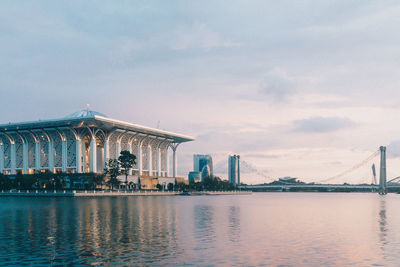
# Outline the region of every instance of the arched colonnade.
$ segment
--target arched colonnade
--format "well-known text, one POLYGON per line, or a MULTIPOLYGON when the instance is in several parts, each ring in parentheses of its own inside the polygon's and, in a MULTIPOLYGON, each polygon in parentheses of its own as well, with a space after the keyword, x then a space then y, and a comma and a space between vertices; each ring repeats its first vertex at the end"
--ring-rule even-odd
POLYGON ((111 158, 117 158, 122 150, 127 150, 134 154, 137 159, 131 174, 142 176, 152 176, 165 177, 169 176, 169 149, 173 153, 172 176, 177 177, 177 148, 179 144, 172 139, 118 129, 109 132, 97 127, 84 127, 80 128, 66 127, 59 128, 51 128, 4 132, 0 132, 0 173, 15 174, 20 171, 24 174, 47 170, 54 172, 60 171, 71 173, 103 172, 106 161, 111 158))

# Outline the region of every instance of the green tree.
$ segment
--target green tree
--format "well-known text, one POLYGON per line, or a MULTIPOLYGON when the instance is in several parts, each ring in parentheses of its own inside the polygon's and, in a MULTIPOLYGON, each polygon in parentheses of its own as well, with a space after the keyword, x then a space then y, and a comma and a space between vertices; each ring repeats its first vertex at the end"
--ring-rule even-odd
POLYGON ((44 172, 39 172, 37 175, 37 179, 38 177, 39 183, 41 188, 51 188, 52 181, 53 175, 49 170, 45 170, 44 172))
POLYGON ((109 159, 109 160, 106 164, 104 171, 105 174, 110 176, 110 178, 107 183, 108 183, 109 186, 110 184, 113 191, 114 187, 114 186, 119 185, 120 181, 119 182, 118 177, 121 173, 120 166, 118 160, 114 159, 109 159))
POLYGON ((189 189, 196 190, 194 191, 211 190, 219 191, 224 190, 233 190, 236 188, 228 181, 222 180, 218 177, 214 176, 210 175, 212 176, 205 177, 203 181, 201 182, 193 183, 189 184, 189 189))
POLYGON ((102 186, 104 183, 104 174, 93 174, 92 180, 94 189, 98 188, 96 187, 98 186, 102 186))
POLYGON ((176 187, 178 191, 186 191, 189 187, 187 184, 180 182, 178 183, 177 183, 176 187))
POLYGON ((120 152, 120 157, 119 155, 118 161, 123 173, 125 174, 125 188, 127 188, 128 184, 128 176, 130 169, 134 168, 133 167, 136 163, 136 156, 126 150, 124 150, 120 152))
POLYGON ((0 173, 0 189, 4 190, 8 190, 12 188, 12 182, 7 175, 4 175, 0 173))
POLYGON ((172 191, 174 188, 174 184, 172 183, 168 183, 167 187, 168 191, 172 191))

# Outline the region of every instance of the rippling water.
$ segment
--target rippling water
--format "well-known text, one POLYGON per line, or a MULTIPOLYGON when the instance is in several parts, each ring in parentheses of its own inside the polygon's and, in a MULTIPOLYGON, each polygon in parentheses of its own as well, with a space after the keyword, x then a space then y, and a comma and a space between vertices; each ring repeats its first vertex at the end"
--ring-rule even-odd
POLYGON ((363 193, 257 193, 246 196, 162 196, 83 198, 40 198, 0 197, 0 265, 20 264, 47 265, 51 264, 111 265, 232 265, 334 266, 352 265, 361 266, 398 266, 400 262, 400 195, 391 194, 386 196, 363 193))

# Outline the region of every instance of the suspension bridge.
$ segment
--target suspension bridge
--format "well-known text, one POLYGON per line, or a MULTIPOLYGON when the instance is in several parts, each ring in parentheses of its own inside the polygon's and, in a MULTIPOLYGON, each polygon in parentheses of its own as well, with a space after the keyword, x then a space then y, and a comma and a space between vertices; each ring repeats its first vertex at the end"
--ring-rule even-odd
POLYGON ((347 191, 345 190, 370 191, 377 192, 382 195, 386 194, 390 191, 400 192, 400 176, 395 177, 387 180, 386 151, 386 146, 381 146, 381 147, 363 160, 349 168, 335 175, 319 181, 319 183, 308 183, 310 184, 299 183, 266 184, 256 185, 241 185, 241 189, 260 190, 264 189, 284 191, 297 190, 311 190, 334 191, 338 190, 347 191), (346 177, 363 167, 369 164, 380 155, 379 180, 377 180, 377 174, 375 164, 372 164, 372 180, 370 184, 365 183, 361 184, 336 184, 333 182, 345 177, 346 177))

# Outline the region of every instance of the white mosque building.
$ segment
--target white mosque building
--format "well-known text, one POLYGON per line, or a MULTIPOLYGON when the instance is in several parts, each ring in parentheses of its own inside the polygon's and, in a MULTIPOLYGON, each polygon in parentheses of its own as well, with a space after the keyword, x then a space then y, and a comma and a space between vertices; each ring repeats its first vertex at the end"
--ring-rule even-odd
POLYGON ((100 113, 87 109, 72 114, 62 119, 48 120, 41 120, 32 122, 12 123, 0 125, 0 173, 7 174, 15 174, 19 172, 27 174, 48 170, 52 172, 81 173, 86 173, 90 172, 99 173, 103 172, 106 160, 118 158, 121 150, 127 150, 136 155, 136 164, 131 174, 140 177, 144 176, 163 177, 177 177, 177 148, 182 143, 195 140, 192 137, 108 118, 108 117, 100 113), (169 151, 172 151, 172 173, 169 173, 169 151))

